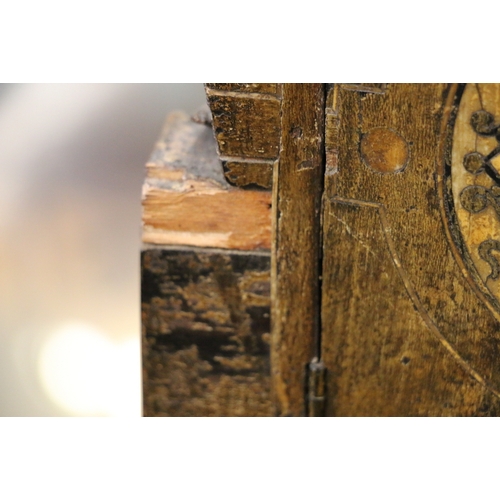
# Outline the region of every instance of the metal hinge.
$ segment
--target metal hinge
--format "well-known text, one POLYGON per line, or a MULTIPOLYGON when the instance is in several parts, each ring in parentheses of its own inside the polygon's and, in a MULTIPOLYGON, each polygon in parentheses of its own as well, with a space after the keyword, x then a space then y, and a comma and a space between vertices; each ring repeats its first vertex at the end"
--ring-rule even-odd
POLYGON ((306 403, 307 409, 307 416, 312 417, 320 417, 325 415, 325 393, 326 369, 323 363, 315 357, 309 364, 307 370, 307 399, 306 403))

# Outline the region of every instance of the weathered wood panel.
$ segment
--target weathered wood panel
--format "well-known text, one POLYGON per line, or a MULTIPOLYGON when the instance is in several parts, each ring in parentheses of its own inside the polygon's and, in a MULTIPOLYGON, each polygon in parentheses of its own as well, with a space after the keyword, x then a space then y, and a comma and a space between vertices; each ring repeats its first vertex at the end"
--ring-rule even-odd
POLYGON ((318 415, 323 404, 319 397, 306 413, 306 365, 316 356, 318 376, 308 380, 312 390, 326 396, 326 415, 500 416, 500 207, 500 85, 392 84, 345 84, 329 86, 325 111, 324 88, 321 84, 206 84, 220 148, 235 148, 219 162, 211 129, 182 119, 169 129, 149 165, 144 202, 144 240, 228 248, 232 251, 203 248, 145 247, 143 253, 143 318, 146 415, 318 415), (272 283, 273 327, 269 338, 269 253, 236 251, 268 248, 273 241, 272 283), (270 184, 273 188, 273 237, 269 226, 270 184), (323 191, 323 229, 320 225, 320 199, 323 191), (326 366, 326 385, 322 385, 322 365, 326 366))
POLYGON ((144 202, 147 207, 143 219, 146 230, 143 235, 143 241, 148 243, 183 244, 220 248, 252 250, 257 249, 271 249, 270 214, 271 205, 268 192, 244 192, 236 190, 220 190, 206 184, 192 181, 181 191, 168 191, 151 187, 144 191, 144 202))
POLYGON ((250 250, 271 249, 271 193, 263 191, 245 191, 231 187, 224 178, 220 161, 217 156, 214 137, 210 127, 192 122, 186 113, 174 113, 168 118, 160 139, 147 165, 147 176, 143 188, 143 239, 144 243, 203 246, 207 247, 250 250))
POLYGON ((191 121, 185 113, 173 113, 169 118, 147 167, 148 175, 143 188, 143 238, 144 244, 141 258, 143 347, 142 351, 144 415, 149 416, 264 416, 275 414, 271 397, 269 337, 270 333, 270 255, 271 235, 271 193, 262 191, 244 191, 230 186, 224 178, 221 163, 217 156, 212 129, 204 124, 206 120, 191 121), (242 252, 246 249, 260 252, 242 252))
POLYGON ((253 159, 251 160, 227 161, 223 161, 223 167, 226 178, 232 185, 247 188, 268 189, 272 188, 273 171, 274 161, 257 161, 253 159))
MULTIPOLYGON (((452 235, 458 232, 466 239, 471 236, 456 225, 456 208, 448 193, 452 182, 449 178, 451 151, 463 138, 453 134, 454 121, 460 102, 456 86, 441 84, 388 84, 379 92, 367 92, 366 88, 333 87, 328 98, 326 144, 322 306, 322 358, 327 368, 327 415, 463 415, 499 415, 500 366, 498 362, 500 340, 498 312, 480 288, 467 261, 466 247, 452 235)), ((500 117, 499 100, 495 109, 490 109, 497 124, 500 117)), ((494 210, 488 203, 481 210, 494 210)), ((473 125, 468 117, 467 129, 473 125)), ((483 224, 483 235, 489 231, 483 224)))
POLYGON ((262 99, 262 96, 234 95, 229 96, 211 93, 207 91, 208 100, 212 114, 215 136, 218 143, 220 157, 260 158, 265 159, 275 159, 278 155, 279 149, 280 127, 279 115, 280 103, 278 99, 262 99))
POLYGON ((142 304, 144 416, 270 416, 274 414, 271 393, 269 357, 270 329, 269 253, 249 253, 166 247, 155 248, 147 247, 142 250, 142 304))
POLYGON ((283 132, 280 156, 273 184, 273 236, 272 293, 272 362, 273 384, 279 415, 299 416, 305 414, 305 382, 306 367, 316 353, 319 313, 320 205, 322 191, 323 165, 324 88, 323 84, 283 84, 281 127, 283 132))
POLYGON ((279 85, 275 83, 207 83, 206 86, 212 90, 229 91, 269 94, 278 95, 279 85))
POLYGON ((227 180, 231 185, 252 189, 258 188, 271 189, 272 173, 272 167, 279 153, 280 135, 280 84, 205 84, 208 103, 212 114, 214 131, 219 153, 227 180))

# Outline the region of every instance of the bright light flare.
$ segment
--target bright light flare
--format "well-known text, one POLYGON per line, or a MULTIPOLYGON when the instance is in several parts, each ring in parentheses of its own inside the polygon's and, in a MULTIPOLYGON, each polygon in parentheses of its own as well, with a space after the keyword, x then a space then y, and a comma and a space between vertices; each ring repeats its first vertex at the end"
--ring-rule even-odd
POLYGON ((140 378, 140 361, 139 340, 134 338, 116 344, 92 326, 83 324, 68 324, 61 327, 48 337, 40 352, 38 367, 43 387, 52 400, 58 405, 75 416, 141 416, 140 378))

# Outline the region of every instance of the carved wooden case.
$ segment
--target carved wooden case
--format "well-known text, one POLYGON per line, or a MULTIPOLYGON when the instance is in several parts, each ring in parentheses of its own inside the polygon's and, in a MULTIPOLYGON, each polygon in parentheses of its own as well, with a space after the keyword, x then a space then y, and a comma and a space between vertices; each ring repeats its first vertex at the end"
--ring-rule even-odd
POLYGON ((144 396, 145 415, 417 416, 498 416, 500 407, 500 84, 205 84, 211 118, 197 124, 181 113, 171 116, 149 164, 144 194, 142 277, 144 396))

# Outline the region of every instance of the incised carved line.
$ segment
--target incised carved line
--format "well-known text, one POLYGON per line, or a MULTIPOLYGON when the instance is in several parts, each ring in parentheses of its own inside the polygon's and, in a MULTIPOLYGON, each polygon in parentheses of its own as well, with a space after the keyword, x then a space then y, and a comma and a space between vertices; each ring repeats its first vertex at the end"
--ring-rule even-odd
POLYGON ((386 83, 352 83, 350 84, 339 84, 340 87, 346 90, 351 91, 362 93, 370 93, 383 95, 386 91, 387 85, 386 83))
POLYGON ((406 290, 410 298, 427 326, 439 341, 453 357, 473 378, 500 399, 500 393, 494 388, 476 371, 472 368, 468 362, 464 360, 442 334, 425 308, 412 284, 408 275, 402 265, 391 234, 391 229, 387 219, 385 206, 377 203, 345 198, 335 197, 330 200, 337 203, 377 209, 381 224, 390 255, 403 282, 406 290))

